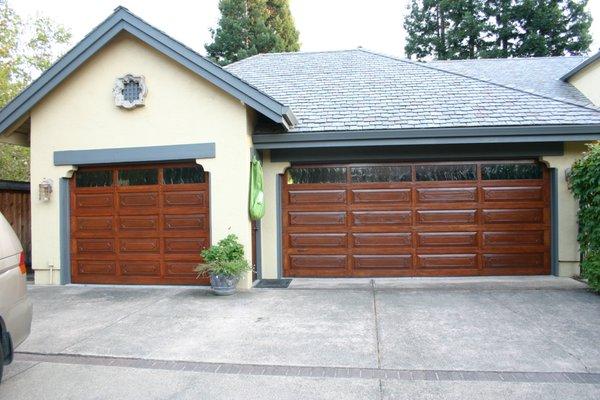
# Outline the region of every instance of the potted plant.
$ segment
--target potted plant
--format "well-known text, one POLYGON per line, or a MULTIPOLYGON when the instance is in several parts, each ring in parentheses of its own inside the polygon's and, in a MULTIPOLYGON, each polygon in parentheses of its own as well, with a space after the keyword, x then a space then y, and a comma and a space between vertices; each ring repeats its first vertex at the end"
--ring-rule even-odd
POLYGON ((214 293, 218 295, 231 295, 235 293, 236 289, 236 285, 242 274, 253 269, 244 256, 244 250, 236 235, 230 234, 216 244, 202 251, 203 263, 199 264, 195 269, 199 277, 208 275, 210 278, 211 287, 214 293))

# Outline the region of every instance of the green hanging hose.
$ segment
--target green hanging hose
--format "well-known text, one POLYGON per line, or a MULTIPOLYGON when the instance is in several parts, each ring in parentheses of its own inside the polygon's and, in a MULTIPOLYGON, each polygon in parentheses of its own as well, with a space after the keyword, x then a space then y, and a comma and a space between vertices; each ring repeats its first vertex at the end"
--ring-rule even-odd
POLYGON ((258 220, 264 217, 265 211, 263 185, 263 170, 260 161, 255 157, 253 157, 251 164, 250 191, 249 212, 251 220, 258 220))

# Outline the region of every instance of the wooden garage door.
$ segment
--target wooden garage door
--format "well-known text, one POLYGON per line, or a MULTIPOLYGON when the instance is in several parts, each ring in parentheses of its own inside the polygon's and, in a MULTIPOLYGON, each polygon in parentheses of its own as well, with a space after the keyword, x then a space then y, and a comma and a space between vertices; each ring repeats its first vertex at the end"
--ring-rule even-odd
POLYGON ((204 172, 201 166, 193 164, 155 165, 82 168, 76 172, 71 184, 71 241, 72 281, 76 283, 179 284, 207 284, 206 280, 197 280, 193 269, 201 260, 200 251, 210 244, 209 201, 208 173, 204 172))
POLYGON ((485 162, 311 166, 291 167, 282 178, 284 276, 304 277, 389 276, 435 276, 550 274, 550 224, 548 171, 544 166, 532 161, 489 161, 485 162))

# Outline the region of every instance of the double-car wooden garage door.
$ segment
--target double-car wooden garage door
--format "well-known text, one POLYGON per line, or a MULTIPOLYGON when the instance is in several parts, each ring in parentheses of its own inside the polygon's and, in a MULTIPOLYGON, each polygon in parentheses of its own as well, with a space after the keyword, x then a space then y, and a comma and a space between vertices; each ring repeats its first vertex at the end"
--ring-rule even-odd
POLYGON ((550 224, 548 171, 544 166, 533 161, 490 161, 488 162, 305 166, 293 166, 284 174, 282 186, 283 226, 283 253, 284 275, 302 277, 502 275, 550 273, 550 224))
POLYGON ((180 284, 198 284, 207 282, 197 279, 193 268, 201 261, 200 251, 210 244, 209 219, 209 192, 208 175, 200 166, 193 164, 173 164, 169 165, 154 165, 82 168, 76 172, 71 184, 71 239, 72 281, 78 283, 180 284))

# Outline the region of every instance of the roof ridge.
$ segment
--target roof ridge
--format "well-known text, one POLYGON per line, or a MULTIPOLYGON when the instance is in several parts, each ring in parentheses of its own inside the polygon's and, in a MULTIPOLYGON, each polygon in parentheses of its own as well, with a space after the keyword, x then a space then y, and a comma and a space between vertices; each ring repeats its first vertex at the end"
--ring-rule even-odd
POLYGON ((501 84, 492 80, 479 78, 464 74, 428 65, 429 63, 415 61, 408 59, 404 59, 389 55, 368 50, 362 48, 358 50, 374 55, 417 66, 465 78, 515 91, 534 96, 574 106, 586 109, 600 113, 600 108, 593 106, 580 103, 567 99, 549 96, 536 92, 527 90, 509 85, 501 84))

